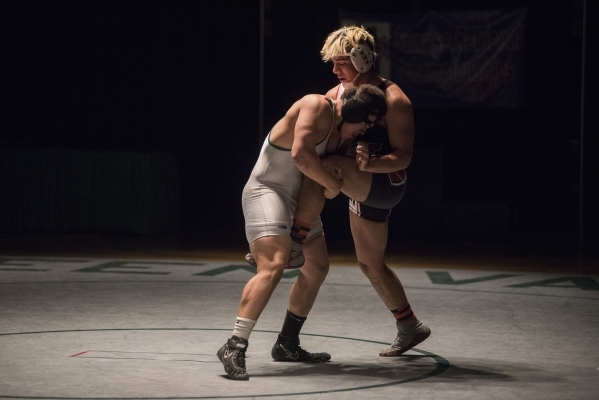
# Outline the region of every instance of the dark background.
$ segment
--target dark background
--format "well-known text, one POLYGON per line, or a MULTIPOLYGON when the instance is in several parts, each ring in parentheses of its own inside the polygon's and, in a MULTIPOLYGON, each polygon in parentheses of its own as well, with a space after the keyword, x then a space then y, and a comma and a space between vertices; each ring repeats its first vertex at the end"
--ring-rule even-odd
MULTIPOLYGON (((265 132, 295 100, 308 93, 323 93, 337 83, 329 65, 321 61, 318 53, 327 34, 339 27, 338 10, 392 12, 529 8, 526 36, 525 108, 514 109, 424 109, 415 104, 416 130, 415 154, 406 197, 391 217, 390 249, 422 246, 424 252, 436 247, 498 246, 516 254, 561 254, 574 257, 580 252, 580 163, 583 0, 458 1, 434 0, 376 1, 266 1, 265 25, 264 116, 260 122, 260 4, 259 0, 206 2, 192 1, 0 1, 0 149, 81 149, 101 151, 171 152, 179 163, 182 230, 172 233, 200 245, 246 245, 240 194, 257 156, 265 132)), ((583 254, 596 255, 599 233, 597 165, 598 96, 597 87, 597 2, 587 1, 587 13, 584 142, 584 192, 583 254)), ((327 203, 323 217, 329 243, 345 245, 349 238, 346 199, 341 196, 327 203)))

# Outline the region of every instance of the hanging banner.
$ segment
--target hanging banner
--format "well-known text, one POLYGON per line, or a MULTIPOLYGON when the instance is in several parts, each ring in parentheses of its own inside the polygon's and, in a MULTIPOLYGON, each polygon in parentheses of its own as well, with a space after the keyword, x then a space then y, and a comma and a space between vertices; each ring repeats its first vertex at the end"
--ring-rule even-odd
POLYGON ((376 51, 379 55, 376 63, 379 74, 398 83, 416 107, 434 108, 443 107, 491 107, 514 108, 524 106, 524 38, 527 9, 496 9, 498 10, 475 11, 385 14, 339 11, 340 25, 364 25, 375 37, 376 51))

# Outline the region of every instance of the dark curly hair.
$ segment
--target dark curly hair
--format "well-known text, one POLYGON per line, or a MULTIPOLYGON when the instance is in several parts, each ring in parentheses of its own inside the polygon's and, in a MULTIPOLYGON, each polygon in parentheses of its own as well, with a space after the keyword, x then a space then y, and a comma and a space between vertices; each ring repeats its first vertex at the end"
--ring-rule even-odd
POLYGON ((387 113, 388 107, 384 92, 376 86, 368 84, 364 84, 357 87, 351 87, 345 90, 341 96, 341 99, 349 99, 351 98, 363 101, 370 113, 382 117, 387 113))

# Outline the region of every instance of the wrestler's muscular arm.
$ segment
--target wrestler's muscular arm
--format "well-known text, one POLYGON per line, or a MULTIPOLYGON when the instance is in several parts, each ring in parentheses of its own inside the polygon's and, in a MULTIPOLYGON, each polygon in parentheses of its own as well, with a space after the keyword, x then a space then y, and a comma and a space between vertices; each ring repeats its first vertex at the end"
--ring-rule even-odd
POLYGON ((326 198, 331 199, 337 196, 340 190, 341 182, 333 177, 324 167, 319 156, 315 150, 316 146, 328 133, 330 127, 332 122, 332 116, 329 104, 324 97, 316 95, 307 95, 302 100, 301 106, 295 126, 293 144, 291 150, 291 155, 297 166, 304 175, 324 187, 324 194, 326 198))
POLYGON ((392 85, 385 90, 388 106, 388 111, 385 118, 390 144, 393 150, 392 152, 379 158, 369 159, 367 151, 364 145, 357 144, 356 159, 360 170, 373 173, 388 173, 407 168, 411 162, 413 152, 414 136, 414 121, 413 108, 411 102, 401 89, 396 85, 392 85))

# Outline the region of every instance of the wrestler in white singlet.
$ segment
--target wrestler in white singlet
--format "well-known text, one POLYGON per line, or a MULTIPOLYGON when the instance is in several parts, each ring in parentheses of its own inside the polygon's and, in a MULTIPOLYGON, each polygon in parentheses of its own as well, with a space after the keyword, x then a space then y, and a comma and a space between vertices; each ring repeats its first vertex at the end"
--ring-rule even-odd
MULTIPOLYGON (((244 188, 242 196, 242 205, 244 214, 246 235, 249 244, 261 237, 274 235, 289 236, 296 208, 303 177, 302 173, 297 167, 291 156, 291 149, 283 148, 270 143, 270 131, 264 142, 258 159, 244 188)), ((328 133, 324 139, 316 145, 316 151, 317 155, 324 155, 330 137, 333 130, 333 121, 328 133)), ((312 227, 306 241, 323 233, 322 223, 319 218, 312 227)), ((331 106, 334 122, 335 105, 332 100, 327 99, 331 106)))

